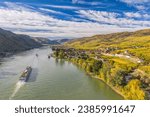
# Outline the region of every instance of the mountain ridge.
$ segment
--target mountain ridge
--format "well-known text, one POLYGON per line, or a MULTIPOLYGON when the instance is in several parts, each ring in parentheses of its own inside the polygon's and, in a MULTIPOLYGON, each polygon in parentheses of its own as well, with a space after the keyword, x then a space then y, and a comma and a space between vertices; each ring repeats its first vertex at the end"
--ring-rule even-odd
POLYGON ((0 29, 0 50, 1 56, 5 53, 13 53, 27 50, 29 49, 41 47, 42 45, 34 40, 33 39, 33 38, 27 35, 17 34, 13 33, 10 31, 5 30, 1 28, 0 29))
POLYGON ((146 36, 144 35, 150 35, 150 29, 142 29, 144 30, 139 30, 131 32, 126 32, 128 31, 123 32, 119 32, 107 34, 103 34, 95 35, 90 37, 86 37, 74 39, 68 42, 69 43, 71 43, 75 41, 80 40, 81 41, 83 39, 88 39, 86 40, 91 39, 96 37, 101 38, 107 38, 105 39, 110 38, 116 36, 118 36, 118 38, 132 36, 130 35, 135 36, 144 36, 142 35, 146 36))

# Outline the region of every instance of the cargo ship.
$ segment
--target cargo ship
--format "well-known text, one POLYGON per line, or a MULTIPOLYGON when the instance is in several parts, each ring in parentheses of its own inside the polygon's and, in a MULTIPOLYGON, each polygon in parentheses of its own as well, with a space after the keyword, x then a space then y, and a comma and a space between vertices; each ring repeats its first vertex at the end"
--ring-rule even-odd
POLYGON ((32 71, 32 67, 30 66, 28 66, 23 72, 20 77, 19 81, 22 81, 27 82, 29 78, 32 71))

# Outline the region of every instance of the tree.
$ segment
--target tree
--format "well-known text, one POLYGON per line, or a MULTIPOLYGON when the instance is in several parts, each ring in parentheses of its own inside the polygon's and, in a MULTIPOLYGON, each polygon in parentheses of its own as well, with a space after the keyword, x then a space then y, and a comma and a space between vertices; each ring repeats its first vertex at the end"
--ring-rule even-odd
POLYGON ((87 65, 86 70, 88 72, 93 72, 93 69, 91 65, 87 65))
POLYGON ((111 81, 111 83, 115 86, 120 85, 118 86, 122 86, 125 85, 125 81, 124 76, 125 78, 126 72, 124 70, 120 69, 121 70, 118 70, 115 72, 113 77, 114 77, 111 81))
POLYGON ((65 56, 64 52, 62 51, 60 51, 59 54, 60 59, 63 59, 65 56))
POLYGON ((100 68, 102 68, 102 63, 103 65, 102 61, 96 60, 94 60, 93 67, 93 72, 97 74, 99 73, 100 68))
POLYGON ((135 80, 131 80, 124 88, 124 94, 126 97, 126 99, 139 100, 144 100, 145 98, 145 93, 141 88, 141 82, 137 79, 133 79, 135 80))
POLYGON ((59 55, 59 51, 57 49, 54 53, 54 54, 57 58, 59 55))

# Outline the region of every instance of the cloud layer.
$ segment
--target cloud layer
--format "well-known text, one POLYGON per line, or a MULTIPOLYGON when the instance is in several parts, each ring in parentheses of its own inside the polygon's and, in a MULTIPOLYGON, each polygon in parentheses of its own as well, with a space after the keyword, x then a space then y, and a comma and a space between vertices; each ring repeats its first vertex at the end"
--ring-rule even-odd
POLYGON ((132 5, 133 6, 139 10, 148 10, 150 6, 150 0, 121 0, 119 1, 129 4, 127 5, 132 5))
MULTIPOLYGON (((94 21, 95 21, 105 24, 109 24, 122 27, 126 27, 131 28, 129 27, 135 28, 146 27, 150 27, 150 22, 148 21, 142 21, 131 19, 129 19, 125 17, 120 17, 119 18, 120 14, 112 12, 96 11, 90 10, 84 11, 86 10, 81 10, 77 12, 81 14, 81 17, 86 17, 84 18, 90 19, 94 21)), ((125 13, 126 16, 130 18, 134 18, 132 17, 137 18, 137 17, 139 18, 144 16, 145 17, 149 18, 149 15, 143 15, 139 13, 136 13, 129 12, 125 13)))
MULTIPOLYGON (((82 8, 81 10, 80 6, 55 5, 42 5, 34 7, 34 6, 20 3, 4 2, 6 3, 1 3, 0 12, 0 24, 1 28, 3 28, 11 30, 17 33, 26 34, 28 34, 32 36, 36 36, 52 38, 52 39, 59 38, 76 38, 80 37, 91 36, 95 34, 99 34, 116 32, 123 31, 129 31, 150 27, 150 25, 149 21, 150 17, 147 13, 143 14, 139 12, 126 12, 123 14, 116 12, 112 12, 96 10, 97 9, 88 10, 88 8, 82 8), (143 18, 144 16, 144 19, 140 19, 143 18), (60 9, 65 9, 63 10, 60 9), (63 11, 65 10, 66 12, 63 11)), ((74 0, 73 3, 81 2, 82 1, 83 4, 84 0, 83 1, 74 0)))

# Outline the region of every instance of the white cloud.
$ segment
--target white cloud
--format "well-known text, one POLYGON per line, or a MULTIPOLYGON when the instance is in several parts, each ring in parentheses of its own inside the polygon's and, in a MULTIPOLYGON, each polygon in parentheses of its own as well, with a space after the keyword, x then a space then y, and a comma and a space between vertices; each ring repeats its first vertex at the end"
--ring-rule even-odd
POLYGON ((76 3, 80 0, 72 0, 73 3, 76 3))
POLYGON ((120 0, 120 1, 128 4, 129 5, 133 6, 139 10, 145 10, 149 9, 150 1, 150 0, 120 0))
MULTIPOLYGON (((120 17, 119 18, 119 14, 111 12, 96 11, 92 10, 81 10, 77 12, 81 15, 80 16, 91 20, 96 21, 100 23, 110 24, 113 25, 117 25, 121 27, 134 27, 136 28, 141 27, 145 27, 149 26, 150 28, 150 24, 149 21, 143 21, 139 20, 129 19, 125 17, 124 18, 120 17)), ((130 16, 134 13, 127 13, 125 14, 129 17, 132 17, 130 16)), ((141 17, 141 14, 134 14, 135 17, 141 17)))
POLYGON ((85 0, 72 0, 72 3, 77 4, 75 3, 79 4, 90 5, 102 5, 102 3, 101 2, 97 2, 91 1, 90 2, 85 0))
POLYGON ((107 18, 111 19, 112 18, 116 18, 119 14, 118 13, 110 12, 101 11, 89 10, 80 10, 76 12, 82 15, 80 16, 84 16, 92 19, 100 21, 98 20, 101 18, 106 18, 107 20, 107 18))
MULTIPOLYGON (((11 7, 6 8, 7 7, 1 7, 0 10, 0 26, 1 28, 10 29, 14 32, 22 34, 28 34, 32 36, 49 37, 56 38, 76 38, 80 37, 91 36, 95 34, 99 34, 116 32, 125 31, 129 31, 141 28, 142 27, 138 25, 136 28, 129 28, 121 27, 116 24, 118 24, 122 25, 123 24, 130 24, 130 22, 134 22, 135 21, 124 19, 122 20, 117 18, 119 14, 115 13, 102 12, 92 11, 81 11, 77 12, 81 15, 87 18, 92 19, 98 22, 100 21, 113 24, 114 25, 103 24, 90 22, 84 22, 60 20, 52 17, 48 15, 42 14, 41 12, 28 8, 30 7, 25 7, 20 5, 18 6, 12 7, 13 6, 11 3, 11 7)), ((143 24, 144 27, 146 23, 147 25, 147 22, 137 22, 140 24, 144 23, 143 24)), ((18 4, 13 4, 16 5, 18 4)))
POLYGON ((44 6, 53 8, 64 9, 72 9, 76 10, 83 9, 82 7, 68 6, 62 5, 64 6, 60 5, 42 5, 44 6))
POLYGON ((134 4, 145 3, 150 2, 150 0, 120 0, 120 1, 130 4, 134 4))
POLYGON ((16 10, 21 11, 31 11, 32 10, 33 12, 33 7, 25 4, 17 3, 16 4, 11 2, 4 2, 4 5, 8 6, 7 7, 7 8, 16 10))
POLYGON ((136 5, 135 7, 139 10, 146 10, 147 8, 145 6, 141 5, 136 5))
POLYGON ((126 14, 124 15, 130 18, 138 18, 149 19, 150 17, 150 15, 148 14, 141 13, 135 12, 127 12, 123 13, 126 14))
POLYGON ((49 9, 43 8, 38 8, 43 11, 48 12, 55 14, 64 15, 68 15, 68 14, 61 12, 49 9))
POLYGON ((141 18, 143 16, 139 13, 127 12, 125 13, 124 13, 127 17, 132 18, 141 18))

